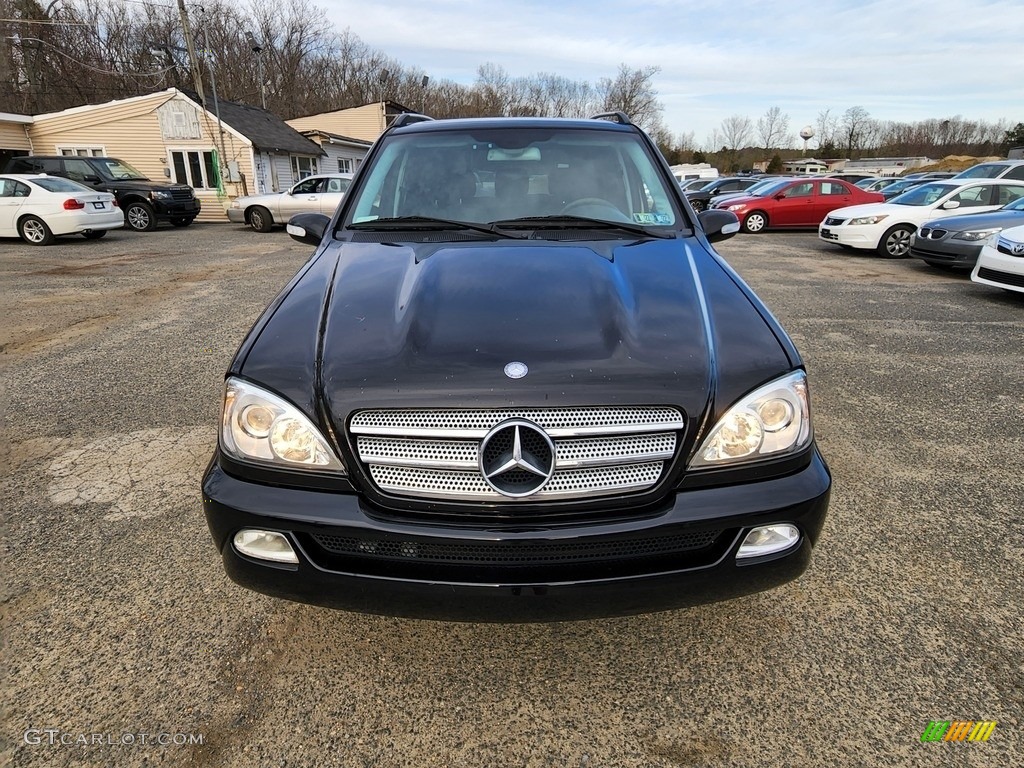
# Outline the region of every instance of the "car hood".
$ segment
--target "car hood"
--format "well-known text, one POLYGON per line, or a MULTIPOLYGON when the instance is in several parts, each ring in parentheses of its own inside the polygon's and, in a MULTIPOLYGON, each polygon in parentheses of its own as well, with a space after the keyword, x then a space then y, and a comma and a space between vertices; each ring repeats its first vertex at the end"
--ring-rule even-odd
POLYGON ((737 353, 743 358, 738 371, 729 373, 729 399, 788 369, 790 363, 765 319, 719 265, 704 250, 669 239, 630 244, 608 243, 526 245, 513 241, 411 245, 343 243, 324 315, 320 358, 322 395, 337 427, 345 424, 353 411, 364 408, 667 404, 679 406, 694 419, 708 409, 717 374, 714 338, 731 334, 742 338, 721 356, 728 368, 737 353), (510 362, 524 362, 530 373, 515 381, 504 373, 510 362), (709 336, 719 304, 728 306, 716 334, 709 336), (702 291, 701 268, 709 273, 702 291), (718 295, 714 309, 704 309, 718 295))
POLYGON ((763 204, 766 198, 758 196, 754 196, 743 193, 740 193, 733 196, 725 197, 720 202, 727 203, 729 206, 736 205, 763 204))
POLYGON ((934 215, 934 209, 927 206, 909 206, 884 203, 868 203, 840 208, 829 211, 828 217, 848 219, 865 216, 874 216, 878 215, 897 216, 904 219, 911 220, 924 216, 934 215))
MULTIPOLYGON (((934 220, 934 225, 950 231, 965 231, 1001 227, 1006 228, 1024 224, 1024 210, 1007 211, 1001 210, 996 210, 981 213, 955 216, 934 220)), ((925 227, 932 227, 932 220, 921 225, 925 227)))
POLYGON ((618 241, 527 244, 517 241, 417 244, 332 242, 303 268, 259 321, 234 361, 231 371, 271 389, 295 403, 318 424, 328 418, 337 432, 344 432, 353 411, 374 408, 493 408, 589 405, 674 405, 685 411, 689 436, 719 417, 740 396, 802 364, 788 337, 735 273, 694 238, 628 242, 618 241), (523 362, 530 370, 523 378, 510 379, 503 370, 511 362, 523 362))
POLYGON ((124 191, 133 191, 146 192, 154 190, 191 189, 186 185, 162 181, 134 179, 130 180, 126 179, 116 179, 112 180, 105 180, 104 184, 112 188, 124 191))

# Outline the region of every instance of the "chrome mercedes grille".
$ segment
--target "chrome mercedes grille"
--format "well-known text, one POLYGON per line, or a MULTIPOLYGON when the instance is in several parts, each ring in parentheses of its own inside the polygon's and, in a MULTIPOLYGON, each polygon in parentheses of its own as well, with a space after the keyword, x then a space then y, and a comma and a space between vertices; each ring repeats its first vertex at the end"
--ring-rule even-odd
POLYGON ((682 412, 670 407, 582 407, 578 408, 467 410, 398 410, 364 411, 354 414, 349 429, 356 437, 357 452, 372 479, 382 491, 406 496, 481 501, 509 501, 508 496, 498 492, 481 472, 480 445, 494 428, 512 419, 526 420, 545 432, 554 444, 554 472, 538 491, 516 501, 535 501, 596 496, 645 490, 658 482, 666 465, 675 455, 680 432, 685 426, 682 412))

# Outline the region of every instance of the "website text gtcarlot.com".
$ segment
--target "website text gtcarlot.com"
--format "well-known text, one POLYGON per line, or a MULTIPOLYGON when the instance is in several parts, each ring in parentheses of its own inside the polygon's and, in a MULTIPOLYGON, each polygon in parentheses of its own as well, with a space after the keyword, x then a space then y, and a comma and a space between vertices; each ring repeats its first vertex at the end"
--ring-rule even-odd
POLYGON ((29 729, 24 733, 23 742, 29 745, 64 746, 188 746, 204 745, 204 734, 161 732, 157 733, 125 732, 118 734, 96 732, 70 733, 56 729, 29 729))

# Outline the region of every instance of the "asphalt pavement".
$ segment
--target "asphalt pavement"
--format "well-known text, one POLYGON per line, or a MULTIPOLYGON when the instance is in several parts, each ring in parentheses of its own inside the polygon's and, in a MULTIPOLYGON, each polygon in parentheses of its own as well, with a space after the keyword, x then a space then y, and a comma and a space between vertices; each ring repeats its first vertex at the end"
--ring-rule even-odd
POLYGON ((1024 449, 1024 298, 973 284, 962 274, 840 251, 808 232, 736 236, 718 249, 776 313, 806 357, 818 440, 835 476, 831 510, 811 567, 801 579, 774 591, 704 607, 630 618, 534 625, 451 624, 349 614, 285 602, 239 589, 225 577, 202 516, 198 481, 215 443, 222 375, 243 334, 311 252, 279 231, 264 235, 226 224, 197 224, 187 229, 113 233, 100 241, 66 238, 48 249, 0 240, 0 733, 1 766, 630 766, 1010 766, 1023 764, 1024 559, 1022 453, 1024 449), (921 734, 934 721, 998 721, 985 743, 922 742, 921 734))

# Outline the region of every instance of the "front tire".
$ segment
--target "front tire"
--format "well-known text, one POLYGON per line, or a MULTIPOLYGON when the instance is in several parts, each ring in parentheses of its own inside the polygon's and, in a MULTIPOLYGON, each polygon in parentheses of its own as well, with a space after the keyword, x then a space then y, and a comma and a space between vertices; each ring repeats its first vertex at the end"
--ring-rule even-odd
POLYGON ((124 210, 125 220, 126 224, 132 229, 136 231, 150 231, 156 228, 156 219, 154 209, 146 203, 142 202, 132 202, 127 205, 124 210))
POLYGON ((53 243, 55 238, 47 224, 41 219, 35 216, 29 215, 21 219, 18 223, 18 231, 21 238, 27 243, 31 245, 45 246, 53 243))
POLYGON ((876 250, 881 257, 895 259, 908 257, 911 238, 914 232, 914 228, 907 225, 900 224, 894 226, 887 230, 880 240, 876 250))
POLYGON ((99 239, 103 237, 107 234, 107 230, 92 230, 94 231, 84 232, 81 234, 88 240, 94 240, 99 239))
POLYGON ((758 211, 754 211, 747 215, 743 222, 742 226, 744 231, 751 234, 757 234, 762 232, 768 227, 768 217, 764 212, 758 211))
POLYGON ((249 222, 251 227, 256 231, 263 233, 269 232, 272 228, 273 220, 269 210, 261 206, 257 206, 252 208, 249 214, 249 222))

